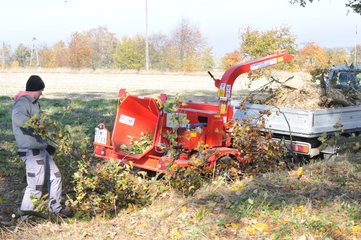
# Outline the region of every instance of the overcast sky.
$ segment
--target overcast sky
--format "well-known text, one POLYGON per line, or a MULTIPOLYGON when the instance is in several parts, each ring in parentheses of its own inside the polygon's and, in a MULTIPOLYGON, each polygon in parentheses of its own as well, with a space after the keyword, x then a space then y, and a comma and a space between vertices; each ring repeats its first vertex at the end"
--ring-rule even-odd
MULTIPOLYGON (((182 17, 189 19, 191 23, 198 27, 216 55, 222 55, 238 48, 240 44, 239 33, 244 27, 250 25, 260 30, 268 30, 279 27, 286 26, 290 27, 292 33, 296 35, 299 46, 307 42, 315 42, 324 47, 354 47, 356 40, 361 45, 361 15, 350 12, 345 8, 345 0, 324 0, 316 1, 305 8, 290 4, 288 0, 148 0, 148 29, 149 34, 157 33, 170 34, 176 27, 182 17), (356 38, 356 24, 359 32, 356 38)), ((14 49, 20 42, 30 46, 34 37, 36 38, 35 44, 51 46, 58 41, 62 40, 68 42, 72 33, 76 31, 82 32, 104 25, 120 39, 124 36, 130 37, 139 34, 145 35, 145 0, 0 0, 0 41, 10 45, 14 49)))

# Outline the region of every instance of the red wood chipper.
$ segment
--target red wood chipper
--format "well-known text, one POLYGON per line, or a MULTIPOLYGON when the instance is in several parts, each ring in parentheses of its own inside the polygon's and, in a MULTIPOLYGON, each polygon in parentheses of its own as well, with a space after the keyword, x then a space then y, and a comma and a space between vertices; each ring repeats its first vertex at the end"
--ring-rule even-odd
POLYGON ((292 61, 295 57, 284 51, 280 51, 266 57, 232 66, 224 74, 221 79, 214 79, 215 85, 218 89, 218 103, 213 104, 193 102, 179 103, 176 112, 168 112, 165 106, 167 99, 167 95, 161 94, 156 98, 143 97, 131 95, 124 89, 120 89, 118 96, 118 105, 112 135, 102 123, 95 129, 94 150, 95 156, 108 160, 115 159, 125 163, 132 162, 133 166, 143 169, 158 172, 166 172, 167 165, 171 163, 187 167, 192 156, 199 153, 199 143, 210 152, 206 157, 210 167, 214 167, 218 160, 227 157, 239 162, 246 161, 238 150, 232 147, 231 134, 228 124, 232 120, 234 108, 230 103, 232 95, 232 87, 237 77, 241 74, 283 62, 292 61), (141 152, 129 151, 132 145, 142 139, 146 134, 149 138, 148 147, 141 152), (175 133, 176 138, 170 139, 171 133, 175 133), (175 144, 176 148, 171 146, 175 144))

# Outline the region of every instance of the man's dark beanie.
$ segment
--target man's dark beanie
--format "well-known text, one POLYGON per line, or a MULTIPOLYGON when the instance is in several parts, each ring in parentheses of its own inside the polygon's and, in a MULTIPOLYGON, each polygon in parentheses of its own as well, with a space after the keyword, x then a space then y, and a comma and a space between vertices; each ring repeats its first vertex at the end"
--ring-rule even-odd
POLYGON ((45 84, 44 83, 40 77, 36 75, 31 75, 26 84, 26 91, 36 91, 43 90, 45 88, 45 84))

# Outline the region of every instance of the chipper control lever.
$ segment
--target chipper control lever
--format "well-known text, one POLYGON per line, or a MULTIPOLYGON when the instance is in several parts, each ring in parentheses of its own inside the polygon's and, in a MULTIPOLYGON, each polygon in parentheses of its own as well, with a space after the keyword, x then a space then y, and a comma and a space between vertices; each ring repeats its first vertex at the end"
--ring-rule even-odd
POLYGON ((213 75, 209 70, 208 73, 213 80, 216 81, 218 79, 215 79, 213 75))

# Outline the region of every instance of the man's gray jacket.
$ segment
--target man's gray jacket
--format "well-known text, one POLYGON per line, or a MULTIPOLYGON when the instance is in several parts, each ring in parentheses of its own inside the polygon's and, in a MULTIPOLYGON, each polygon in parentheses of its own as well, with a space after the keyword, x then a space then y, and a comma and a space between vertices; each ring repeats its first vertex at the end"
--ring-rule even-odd
POLYGON ((22 127, 24 123, 34 115, 36 114, 39 115, 40 113, 40 105, 37 98, 36 100, 30 96, 23 96, 18 99, 14 104, 12 112, 12 125, 13 131, 16 141, 17 146, 19 150, 30 149, 45 149, 47 146, 47 142, 39 136, 34 135, 31 129, 27 129, 22 127))

